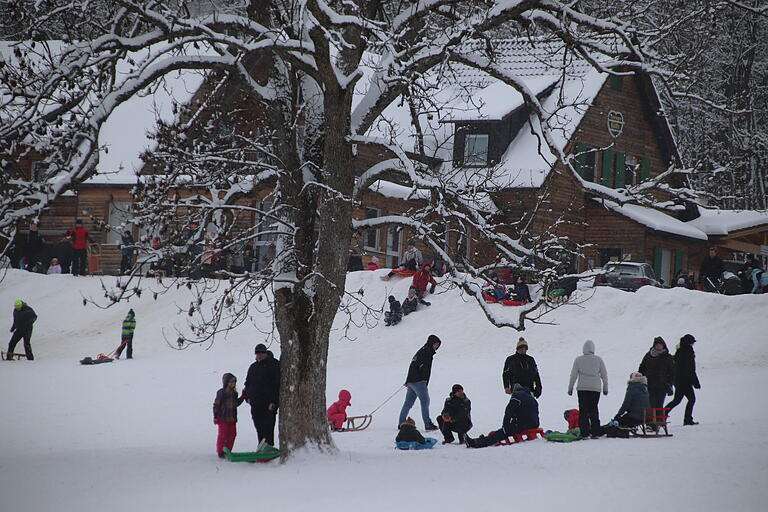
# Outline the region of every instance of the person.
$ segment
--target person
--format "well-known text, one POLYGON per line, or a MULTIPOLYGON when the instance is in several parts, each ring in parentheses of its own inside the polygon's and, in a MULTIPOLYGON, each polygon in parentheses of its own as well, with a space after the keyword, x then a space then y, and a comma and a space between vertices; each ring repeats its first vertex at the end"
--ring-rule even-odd
POLYGON ((349 255, 347 269, 349 271, 362 271, 363 269, 362 256, 356 248, 352 248, 349 255))
POLYGON ((491 300, 501 301, 507 299, 507 292, 506 287, 502 285, 496 272, 492 271, 489 275, 489 279, 484 288, 484 294, 491 300))
POLYGON ((671 396, 674 382, 674 358, 669 354, 665 340, 661 337, 655 337, 651 348, 644 356, 637 371, 647 378, 647 384, 649 395, 650 407, 655 408, 662 408, 665 395, 671 396))
POLYGON ((132 341, 136 325, 135 314, 131 308, 122 323, 121 342, 116 352, 116 359, 119 359, 124 349, 127 347, 127 359, 132 359, 132 341))
POLYGON ((74 250, 72 244, 71 236, 68 231, 58 243, 55 249, 55 253, 60 263, 62 269, 62 273, 70 273, 74 250))
MULTIPOLYGON (((404 300, 402 304, 402 313, 404 317, 411 313, 416 311, 420 300, 417 295, 415 288, 410 287, 408 292, 408 296, 404 300)), ((421 302, 425 302, 422 298, 421 302)), ((427 305, 431 305, 428 302, 427 305)))
POLYGON ((647 383, 647 379, 641 372, 634 372, 630 374, 624 400, 617 413, 613 419, 622 427, 634 427, 643 423, 644 412, 646 408, 650 407, 649 391, 647 383))
POLYGON ((46 273, 49 275, 57 274, 61 274, 62 272, 62 268, 57 258, 55 258, 55 257, 51 259, 48 269, 46 273))
POLYGON ((373 256, 367 265, 367 270, 372 271, 378 270, 379 268, 379 260, 377 256, 373 256))
POLYGON ((244 248, 242 244, 237 244, 228 250, 229 262, 229 271, 234 274, 243 274, 245 270, 244 248))
POLYGON ((134 250, 134 240, 132 234, 128 231, 124 231, 121 236, 121 255, 120 274, 125 275, 132 266, 132 262, 134 250))
POLYGON ((431 268, 429 263, 423 263, 421 270, 414 274, 412 284, 411 286, 415 289, 418 297, 423 304, 430 305, 430 304, 423 300, 426 293, 427 284, 431 284, 430 293, 435 293, 435 288, 437 283, 430 272, 431 268))
POLYGON ((401 410, 398 425, 402 425, 406 420, 409 412, 418 397, 421 407, 421 411, 426 431, 433 431, 439 428, 431 422, 429 411, 430 398, 428 391, 428 385, 431 374, 431 369, 434 356, 442 341, 435 335, 431 334, 424 345, 416 352, 410 364, 405 384, 407 388, 405 400, 401 410))
POLYGON ((704 259, 700 268, 699 277, 699 281, 705 291, 716 291, 716 285, 721 279, 724 269, 723 261, 717 256, 717 247, 710 247, 708 253, 708 257, 704 259))
POLYGON ((531 298, 530 291, 528 286, 525 282, 522 276, 518 276, 516 282, 514 286, 513 294, 515 299, 516 300, 524 304, 531 303, 531 298))
POLYGON ((88 243, 93 241, 90 236, 88 229, 83 227, 83 222, 78 218, 75 223, 75 227, 69 232, 72 237, 73 241, 72 245, 73 249, 72 274, 75 275, 85 275, 87 262, 87 253, 88 243))
POLYGON ((674 283, 674 287, 683 287, 689 289, 694 289, 695 287, 694 283, 688 271, 682 268, 678 273, 675 279, 674 283))
POLYGON ((25 353, 27 360, 34 360, 31 344, 31 338, 34 322, 38 319, 35 311, 28 305, 19 299, 14 302, 13 323, 10 331, 13 333, 9 343, 7 353, 8 355, 7 360, 12 360, 11 353, 12 355, 17 344, 23 338, 25 353))
POLYGON ((423 445, 430 444, 434 445, 436 441, 432 438, 424 438, 422 434, 416 429, 415 422, 412 418, 408 417, 398 427, 398 433, 395 439, 396 443, 404 442, 407 443, 417 443, 423 445))
POLYGON ((453 432, 457 432, 459 444, 464 444, 464 440, 465 436, 472 426, 471 415, 471 402, 465 394, 463 387, 459 384, 454 384, 448 398, 445 400, 444 407, 441 413, 437 418, 437 423, 440 430, 444 437, 443 444, 448 444, 452 443, 454 439, 453 432))
POLYGON ((26 270, 31 271, 29 272, 35 271, 37 264, 40 260, 40 255, 43 248, 43 240, 39 232, 39 227, 37 223, 33 222, 30 225, 25 241, 24 253, 26 257, 26 270))
POLYGON ((333 431, 344 431, 343 425, 347 418, 346 408, 351 405, 351 394, 348 390, 342 389, 339 393, 338 400, 331 405, 327 410, 327 419, 333 423, 331 427, 333 431))
POLYGON ((237 433, 236 427, 237 421, 237 407, 241 405, 244 399, 243 395, 239 397, 236 388, 237 379, 232 373, 225 373, 222 378, 222 388, 217 391, 213 405, 213 418, 214 424, 218 426, 218 433, 216 447, 217 453, 219 458, 225 458, 224 447, 232 451, 237 433))
POLYGON ((539 412, 538 403, 532 394, 531 390, 519 384, 515 384, 509 401, 505 409, 502 427, 492 432, 487 436, 481 436, 475 439, 465 435, 465 442, 468 448, 481 448, 494 445, 506 439, 510 436, 518 434, 529 429, 539 428, 539 412))
POLYGON ((753 284, 751 291, 752 294, 764 293, 766 288, 768 285, 768 274, 764 272, 761 269, 753 268, 748 270, 747 271, 747 275, 751 280, 753 284))
POLYGON ((253 242, 252 240, 248 240, 244 247, 243 256, 244 268, 245 272, 252 272, 253 270, 254 254, 255 256, 253 242))
POLYGON ((569 409, 563 412, 564 418, 568 425, 568 430, 575 429, 579 427, 579 413, 578 409, 569 409))
POLYGON ((574 385, 578 379, 577 391, 579 408, 579 424, 580 432, 582 439, 591 435, 594 439, 602 434, 600 424, 598 406, 601 388, 604 395, 608 395, 608 386, 607 371, 603 360, 595 354, 595 346, 593 340, 586 340, 583 346, 583 355, 577 357, 574 361, 569 382, 568 395, 572 397, 574 385))
POLYGON ((538 399, 541 396, 542 390, 541 380, 535 360, 532 356, 528 355, 528 343, 522 335, 517 342, 515 354, 510 355, 505 361, 502 376, 504 390, 508 394, 512 394, 513 385, 517 383, 533 391, 534 397, 538 399))
MULTIPOLYGON (((403 262, 397 267, 401 271, 408 270, 417 271, 420 266, 422 266, 423 258, 421 251, 416 248, 414 239, 410 239, 407 244, 407 248, 403 256, 403 262)), ((382 280, 389 280, 395 273, 394 271, 390 271, 387 275, 381 277, 382 280)))
POLYGON ((697 425, 693 418, 692 413, 696 398, 694 389, 700 389, 700 383, 696 373, 695 362, 695 353, 693 347, 697 340, 690 334, 686 334, 681 338, 679 347, 674 355, 675 371, 675 393, 672 401, 665 406, 671 412, 675 407, 681 403, 684 396, 687 400, 683 425, 697 425))
POLYGON ((247 375, 243 392, 251 408, 251 415, 259 441, 265 440, 269 445, 274 446, 274 430, 279 403, 280 381, 280 364, 264 344, 257 344, 254 351, 256 360, 249 368, 247 375))
POLYGON ((395 298, 396 297, 390 295, 388 298, 389 306, 389 311, 385 312, 385 325, 387 326, 396 325, 402 320, 403 312, 402 308, 400 304, 395 298))

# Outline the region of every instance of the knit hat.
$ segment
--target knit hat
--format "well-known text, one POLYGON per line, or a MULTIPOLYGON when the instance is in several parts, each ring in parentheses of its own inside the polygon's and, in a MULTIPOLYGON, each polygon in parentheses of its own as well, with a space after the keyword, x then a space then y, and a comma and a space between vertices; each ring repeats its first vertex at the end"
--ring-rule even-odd
POLYGON ((516 347, 516 348, 520 348, 522 346, 528 347, 528 344, 524 337, 521 336, 518 341, 516 347))
POLYGON ((430 334, 427 340, 427 344, 431 346, 432 344, 437 343, 441 344, 442 343, 440 339, 440 338, 433 334, 430 334))
POLYGON ((685 334, 681 339, 681 343, 684 345, 691 345, 696 342, 696 340, 694 336, 690 334, 685 334))
POLYGON ((255 354, 266 353, 267 353, 267 348, 263 343, 262 345, 261 343, 256 345, 255 350, 254 349, 255 354))
POLYGON ((464 387, 459 384, 454 384, 452 387, 452 393, 454 393, 458 391, 463 391, 464 387))
POLYGON ((14 303, 14 308, 17 309, 21 309, 24 303, 23 302, 21 299, 17 299, 14 303))
POLYGON ((395 301, 396 300, 394 296, 390 295, 388 298, 388 301, 391 303, 395 301))

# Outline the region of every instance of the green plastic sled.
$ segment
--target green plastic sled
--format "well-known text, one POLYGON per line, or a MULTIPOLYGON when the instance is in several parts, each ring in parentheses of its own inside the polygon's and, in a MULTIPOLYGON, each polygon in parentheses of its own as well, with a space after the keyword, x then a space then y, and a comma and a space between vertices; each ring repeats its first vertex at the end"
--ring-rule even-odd
POLYGON ((577 428, 566 431, 565 433, 559 432, 554 432, 544 435, 545 439, 552 442, 569 442, 576 441, 581 439, 580 432, 581 431, 577 428))
POLYGON ((228 448, 224 447, 224 452, 227 459, 232 462, 265 462, 276 458, 280 456, 280 450, 274 447, 268 445, 261 450, 254 452, 231 452, 228 448))

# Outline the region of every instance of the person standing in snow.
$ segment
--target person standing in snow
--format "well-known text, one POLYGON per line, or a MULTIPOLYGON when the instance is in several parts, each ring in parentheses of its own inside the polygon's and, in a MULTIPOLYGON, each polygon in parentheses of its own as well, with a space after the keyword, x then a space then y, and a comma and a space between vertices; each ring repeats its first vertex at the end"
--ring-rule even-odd
POLYGON ((236 427, 237 421, 237 408, 244 400, 243 396, 238 397, 236 387, 237 379, 232 373, 225 373, 222 378, 222 388, 218 390, 213 403, 213 423, 218 426, 218 433, 216 447, 217 453, 219 458, 225 458, 224 447, 232 451, 237 433, 236 427))
POLYGON ((263 343, 255 346, 255 355, 256 361, 249 367, 243 392, 246 400, 250 405, 252 417, 259 441, 265 440, 269 445, 274 446, 274 431, 279 403, 280 381, 280 364, 263 343))
POLYGON ((84 228, 82 220, 77 219, 75 223, 75 227, 69 232, 73 240, 72 244, 73 248, 72 273, 74 275, 85 275, 87 262, 87 256, 88 242, 93 242, 91 237, 87 228, 84 228))
POLYGON ((441 346, 441 341, 436 335, 432 334, 428 338, 426 343, 417 352, 410 363, 405 385, 407 389, 405 400, 400 413, 398 425, 402 425, 406 420, 409 411, 415 403, 417 396, 420 402, 422 417, 426 431, 431 431, 438 430, 438 427, 431 422, 429 411, 430 398, 428 391, 428 385, 431 374, 432 361, 437 349, 441 346))
POLYGON ((120 275, 125 275, 132 266, 134 251, 134 245, 135 243, 132 234, 128 231, 124 231, 121 236, 121 240, 120 244, 121 254, 120 275))
POLYGON ((502 377, 504 390, 508 394, 512 394, 513 384, 518 383, 533 391, 534 397, 538 399, 541 396, 542 390, 541 380, 535 360, 533 357, 527 354, 528 345, 524 337, 520 337, 517 343, 516 349, 516 353, 508 357, 505 362, 502 377))
POLYGON ((708 253, 708 257, 704 259, 700 268, 699 277, 699 281, 705 291, 713 292, 716 291, 717 283, 721 280, 724 269, 724 265, 722 259, 717 256, 717 247, 710 247, 708 253))
POLYGON ((582 439, 591 435, 594 439, 602 434, 600 423, 598 406, 601 388, 604 395, 608 395, 608 387, 607 370, 601 357, 595 355, 595 348, 593 340, 586 340, 583 346, 583 355, 577 357, 573 364, 569 382, 568 395, 572 397, 574 385, 578 379, 577 391, 579 407, 579 426, 582 439))
POLYGON ((638 371, 647 378, 647 384, 650 401, 650 407, 655 408, 662 408, 665 395, 671 396, 674 382, 674 359, 668 351, 666 343, 662 337, 656 337, 650 350, 646 353, 641 362, 638 371))
POLYGON ((333 431, 344 431, 343 425, 347 418, 346 408, 351 405, 351 394, 348 390, 342 389, 339 393, 338 400, 329 407, 327 411, 327 419, 332 423, 331 427, 333 431))
POLYGON ((35 360, 31 348, 31 338, 33 325, 37 318, 36 314, 32 308, 21 300, 16 300, 14 304, 13 323, 10 330, 13 334, 9 343, 7 352, 8 356, 6 360, 10 361, 15 348, 18 343, 23 337, 25 353, 27 360, 35 360))
POLYGON ((519 384, 515 384, 509 401, 505 409, 502 427, 492 432, 487 436, 481 436, 476 439, 466 436, 465 441, 468 448, 480 448, 492 446, 506 439, 510 436, 518 434, 526 430, 539 427, 539 412, 538 403, 532 395, 531 390, 519 384))
POLYGON ((122 324, 121 339, 121 343, 116 352, 116 359, 119 359, 124 349, 127 347, 127 359, 132 359, 132 341, 136 325, 135 315, 134 311, 130 309, 122 324))
POLYGON ((614 419, 622 427, 635 427, 643 422, 644 414, 644 410, 650 406, 649 392, 647 383, 647 379, 641 372, 633 372, 630 376, 628 382, 624 400, 614 419))
POLYGON ((437 422, 444 439, 443 444, 448 444, 452 443, 454 439, 453 432, 458 433, 458 440, 460 444, 464 444, 464 438, 467 433, 472 427, 471 414, 471 402, 464 392, 463 387, 459 384, 452 385, 452 390, 445 402, 441 415, 437 417, 437 422))
POLYGON ((700 389, 700 383, 696 373, 695 362, 695 353, 693 347, 697 340, 690 334, 686 334, 681 338, 679 346, 674 356, 675 368, 675 392, 673 400, 665 406, 671 412, 675 407, 681 403, 684 396, 687 400, 683 425, 697 425, 698 423, 693 420, 692 412, 696 399, 694 389, 700 389))

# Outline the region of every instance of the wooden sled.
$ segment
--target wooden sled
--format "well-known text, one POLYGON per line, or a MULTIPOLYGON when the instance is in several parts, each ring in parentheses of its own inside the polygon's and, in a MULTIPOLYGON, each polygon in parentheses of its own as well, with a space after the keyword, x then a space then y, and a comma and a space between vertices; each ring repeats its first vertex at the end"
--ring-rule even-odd
POLYGON ((26 359, 26 357, 27 357, 25 353, 10 353, 3 351, 1 352, 0 353, 0 357, 4 360, 20 360, 22 357, 26 359))
POLYGON ((668 418, 669 408, 645 408, 643 422, 640 426, 640 430, 635 429, 632 433, 634 437, 644 438, 673 437, 668 431, 668 418))
MULTIPOLYGON (((346 418, 345 425, 339 432, 351 432, 364 430, 370 426, 372 419, 372 415, 365 415, 361 416, 350 416, 346 418)), ((333 429, 332 421, 329 421, 329 427, 333 429)))

